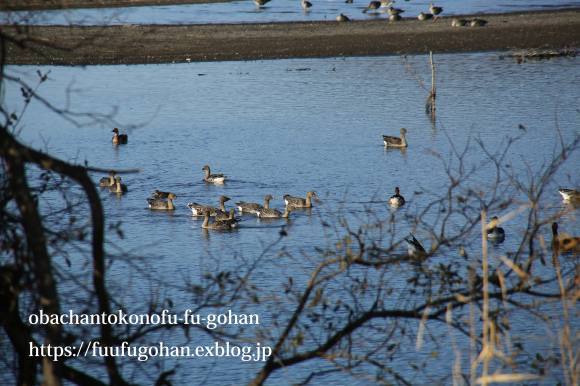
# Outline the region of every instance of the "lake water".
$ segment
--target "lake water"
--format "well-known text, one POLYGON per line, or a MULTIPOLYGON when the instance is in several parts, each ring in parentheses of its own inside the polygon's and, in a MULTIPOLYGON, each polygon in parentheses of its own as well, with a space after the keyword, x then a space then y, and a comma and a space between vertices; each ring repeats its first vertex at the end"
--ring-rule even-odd
MULTIPOLYGON (((423 111, 427 92, 419 86, 418 79, 430 80, 427 56, 342 58, 120 66, 55 67, 11 66, 7 70, 33 81, 36 69, 49 73, 49 80, 39 88, 40 94, 59 105, 78 111, 113 112, 120 128, 129 132, 129 144, 118 148, 111 147, 111 125, 91 124, 78 128, 34 102, 23 117, 21 138, 63 159, 105 168, 140 169, 140 173, 123 176, 130 192, 121 198, 101 192, 108 223, 123 222, 124 239, 108 234, 108 252, 118 254, 122 251, 141 258, 130 263, 115 262, 109 272, 109 281, 121 294, 120 298, 139 309, 140 303, 154 295, 171 297, 178 308, 187 308, 192 295, 157 283, 201 279, 204 273, 233 268, 259 256, 264 247, 276 241, 283 225, 289 234, 264 257, 259 267, 259 288, 277 291, 291 273, 301 283, 317 261, 315 248, 335 244, 337 236, 320 222, 336 223, 337 213, 344 214, 354 228, 368 220, 367 208, 383 221, 393 213, 385 203, 397 185, 410 202, 395 214, 398 239, 413 229, 406 216, 412 216, 445 192, 448 184, 441 161, 432 155, 435 151, 447 160, 452 151, 451 141, 459 150, 471 141, 466 163, 479 167, 470 184, 485 191, 494 184, 494 172, 473 140, 480 138, 492 152, 501 150, 507 138, 526 134, 512 146, 505 160, 518 175, 538 171, 552 156, 557 144, 556 123, 565 142, 579 135, 580 71, 577 57, 519 65, 494 53, 437 55, 437 119, 434 126, 423 111), (239 230, 228 233, 202 231, 200 219, 192 218, 186 204, 192 201, 213 204, 222 193, 232 198, 228 206, 239 200, 261 202, 265 194, 274 195, 273 206, 281 209, 283 194, 303 195, 311 189, 319 193, 320 201, 310 213, 294 213, 292 221, 261 222, 252 217, 244 217, 239 230), (146 199, 154 189, 173 191, 177 196, 175 213, 155 213, 147 210, 146 199), (398 135, 400 127, 407 127, 409 147, 405 152, 384 149, 381 134, 398 135), (224 186, 206 185, 202 180, 202 165, 231 177, 224 186), (291 257, 277 255, 282 247, 291 257)), ((209 376, 213 384, 247 381, 257 366, 237 361, 196 361, 182 365, 180 374, 191 381, 209 376)), ((546 216, 563 208, 557 187, 579 187, 580 153, 573 153, 551 182, 543 202, 546 216)), ((517 215, 505 224, 508 235, 504 243, 491 249, 492 256, 513 252, 518 247, 526 218, 517 215)), ((554 344, 545 340, 546 329, 520 315, 520 331, 529 331, 533 344, 540 348, 554 344)), ((442 347, 441 364, 418 376, 422 383, 450 373, 451 366, 442 347)), ((289 384, 311 369, 309 365, 278 372, 270 384, 289 384)), ((412 347, 394 363, 403 368, 407 362, 431 358, 431 346, 417 352, 412 347)), ((580 234, 577 212, 571 211, 561 220, 561 228, 572 234, 580 234)), ((19 89, 12 87, 6 91, 5 99, 10 105, 21 99, 19 89)), ((466 248, 471 256, 479 254, 480 244, 475 233, 466 248)), ((366 384, 359 379, 337 375, 333 384, 366 384)), ((428 229, 419 226, 414 235, 429 247, 428 229)), ((468 266, 466 260, 437 255, 435 260, 468 266)), ((259 308, 266 328, 276 311, 259 308)), ((402 292, 410 290, 403 278, 391 283, 402 292)), ((437 213, 429 213, 424 219, 436 223, 437 213)), ((540 231, 549 240, 548 228, 540 231)), ((446 334, 434 328, 431 334, 446 334)))
MULTIPOLYGON (((364 14, 362 12, 369 3, 365 0, 356 0, 351 4, 345 4, 344 0, 330 0, 312 1, 313 6, 307 13, 301 8, 299 0, 272 0, 266 7, 258 8, 249 0, 220 3, 116 8, 61 10, 30 12, 22 12, 0 13, 0 22, 47 25, 67 25, 71 24, 90 25, 131 24, 196 24, 219 23, 256 23, 294 21, 334 20, 339 13, 344 13, 354 20, 375 19, 388 17, 383 11, 364 14)), ((500 0, 479 1, 475 0, 458 1, 454 0, 442 0, 435 3, 444 8, 443 15, 455 15, 479 13, 517 12, 531 10, 548 10, 557 8, 574 7, 580 6, 580 0, 514 0, 510 1, 500 0)), ((419 1, 398 1, 395 6, 405 10, 404 17, 416 17, 420 11, 428 12, 430 2, 425 0, 419 1)))

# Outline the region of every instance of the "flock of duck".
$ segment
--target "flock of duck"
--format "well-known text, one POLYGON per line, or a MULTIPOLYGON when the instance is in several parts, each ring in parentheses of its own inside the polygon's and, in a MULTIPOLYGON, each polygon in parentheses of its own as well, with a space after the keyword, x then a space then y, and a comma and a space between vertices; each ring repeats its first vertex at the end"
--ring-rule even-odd
MULTIPOLYGON (((395 0, 371 0, 362 12, 376 14, 387 13, 389 21, 398 21, 402 19, 402 14, 406 11, 400 8, 393 7, 395 0)), ((435 6, 432 2, 427 11, 421 12, 417 15, 417 19, 421 21, 431 20, 435 21, 439 15, 443 12, 443 7, 435 6)), ((454 27, 459 27, 468 26, 475 27, 487 25, 487 20, 476 18, 474 19, 453 19, 451 25, 454 27)), ((300 7, 307 13, 313 6, 313 2, 306 0, 300 0, 300 7)), ((254 4, 259 8, 263 8, 272 0, 253 0, 254 4)), ((352 21, 350 17, 342 13, 341 13, 335 18, 339 22, 345 22, 352 21)), ((345 3, 349 4, 353 4, 355 0, 345 0, 345 3)))
MULTIPOLYGON (((309 191, 304 198, 287 194, 282 197, 285 203, 284 212, 270 207, 270 202, 274 197, 269 194, 265 196, 263 204, 240 201, 235 203, 239 216, 246 215, 254 215, 262 219, 288 219, 292 210, 313 208, 313 199, 319 199, 315 191, 309 191)), ((225 203, 231 199, 223 194, 218 199, 219 207, 192 202, 187 204, 192 216, 204 218, 202 225, 203 229, 230 230, 236 228, 240 219, 236 217, 234 208, 226 209, 225 203)), ((553 241, 553 247, 557 247, 560 252, 580 252, 580 238, 558 233, 558 224, 554 222, 552 227, 553 241)), ((155 190, 147 200, 149 209, 154 210, 172 211, 176 208, 173 202, 176 198, 175 193, 155 190)), ((121 182, 121 178, 112 170, 108 176, 100 179, 99 185, 104 188, 108 188, 111 193, 122 195, 128 191, 127 186, 121 182)), ((505 230, 499 226, 499 217, 493 216, 487 226, 487 237, 490 242, 498 244, 505 240, 505 230)), ((420 257, 428 255, 426 250, 411 232, 405 240, 408 248, 408 255, 412 257, 420 257)), ((400 128, 400 137, 383 135, 384 146, 403 149, 408 147, 405 128, 400 128)), ((203 179, 206 183, 220 185, 226 183, 227 177, 223 174, 212 174, 209 164, 202 167, 203 179)), ((580 203, 580 191, 572 189, 558 189, 564 201, 576 206, 580 203)), ((400 191, 400 187, 395 187, 394 194, 387 201, 390 207, 396 209, 405 205, 406 201, 400 191)), ((128 144, 128 135, 120 134, 118 129, 114 127, 112 141, 114 145, 128 144)))

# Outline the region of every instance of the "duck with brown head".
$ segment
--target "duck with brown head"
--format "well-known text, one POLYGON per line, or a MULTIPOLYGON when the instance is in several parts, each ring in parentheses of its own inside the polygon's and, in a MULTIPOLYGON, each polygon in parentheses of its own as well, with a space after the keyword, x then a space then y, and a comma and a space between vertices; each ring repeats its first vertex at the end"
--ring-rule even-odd
POLYGON ((226 181, 226 176, 222 174, 212 174, 209 165, 205 165, 202 169, 203 172, 204 170, 204 181, 209 183, 218 184, 222 184, 226 181))
POLYGON ((269 208, 269 202, 273 199, 272 195, 269 194, 264 197, 264 205, 261 205, 257 203, 251 203, 242 201, 238 202, 236 202, 236 205, 240 214, 246 213, 251 214, 256 214, 256 213, 259 209, 268 208, 269 208))
POLYGON ((115 128, 111 131, 114 133, 112 139, 112 143, 115 145, 123 144, 127 144, 128 142, 128 138, 127 134, 119 134, 119 129, 117 128, 115 128))
POLYGON ((400 131, 400 137, 390 136, 387 135, 383 135, 383 138, 384 146, 388 147, 401 148, 407 148, 408 144, 406 140, 406 135, 407 131, 405 128, 401 128, 400 131))
POLYGON ((172 200, 176 199, 176 195, 172 193, 169 193, 166 199, 160 198, 148 198, 147 200, 149 208, 153 210, 175 210, 175 207, 172 200))
POLYGON ((233 228, 232 223, 220 221, 212 222, 209 221, 210 217, 210 213, 209 212, 205 212, 204 216, 204 220, 201 227, 204 229, 223 230, 232 230, 233 228))
POLYGON ((312 208, 312 198, 318 198, 317 194, 313 191, 306 192, 306 198, 292 196, 287 194, 283 196, 285 203, 285 205, 294 208, 312 208))
POLYGON ((211 207, 213 206, 200 204, 193 202, 186 205, 191 211, 193 216, 204 216, 207 212, 211 216, 215 216, 219 213, 226 213, 225 203, 231 199, 229 197, 222 195, 219 198, 219 208, 211 207))

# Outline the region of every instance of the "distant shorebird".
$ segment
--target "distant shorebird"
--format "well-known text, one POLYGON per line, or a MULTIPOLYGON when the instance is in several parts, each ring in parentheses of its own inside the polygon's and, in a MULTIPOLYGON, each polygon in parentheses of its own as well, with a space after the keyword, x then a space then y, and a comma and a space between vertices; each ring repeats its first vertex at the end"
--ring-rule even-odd
POLYGON ((399 21, 403 18, 399 15, 390 15, 389 17, 389 21, 399 21))
POLYGON ((267 3, 271 1, 272 0, 253 0, 254 4, 258 7, 262 7, 266 5, 267 3))
POLYGON ((453 19, 451 23, 451 26, 454 27, 462 27, 467 25, 468 21, 464 19, 453 19))
POLYGON ((370 1, 367 7, 361 12, 366 13, 370 10, 376 10, 380 8, 381 6, 381 2, 379 1, 370 1))
POLYGON ((312 3, 306 0, 301 0, 301 6, 304 10, 308 10, 312 7, 312 3))
POLYGON ((443 11, 443 9, 442 7, 434 6, 433 3, 431 3, 429 9, 430 13, 436 17, 438 15, 443 11))
POLYGON ((417 18, 419 19, 417 20, 423 21, 428 20, 433 18, 433 15, 430 13, 428 13, 420 12, 417 18))
POLYGON ((340 22, 346 22, 350 21, 350 18, 347 16, 341 13, 336 18, 337 21, 340 22))
POLYGON ((387 9, 387 13, 390 15, 399 15, 405 12, 404 10, 397 8, 395 8, 391 6, 390 5, 387 9))
POLYGON ((487 23, 487 21, 483 19, 479 19, 477 18, 470 21, 470 26, 473 27, 478 27, 485 26, 487 23))

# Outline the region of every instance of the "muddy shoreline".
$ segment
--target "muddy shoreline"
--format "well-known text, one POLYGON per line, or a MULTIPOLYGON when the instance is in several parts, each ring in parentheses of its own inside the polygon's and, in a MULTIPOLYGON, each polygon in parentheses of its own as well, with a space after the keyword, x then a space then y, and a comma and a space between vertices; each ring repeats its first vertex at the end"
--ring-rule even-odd
POLYGON ((324 21, 253 24, 185 25, 128 25, 100 27, 73 26, 69 27, 49 26, 30 26, 19 32, 15 27, 1 26, 3 32, 25 41, 27 50, 13 43, 8 43, 6 63, 13 64, 91 65, 96 64, 134 64, 209 61, 274 59, 309 57, 356 56, 399 54, 487 51, 499 51, 517 49, 580 47, 580 9, 563 10, 487 15, 480 16, 489 22, 485 27, 451 27, 451 17, 440 18, 437 22, 410 19, 392 23, 382 20, 358 21, 343 23, 324 21))

